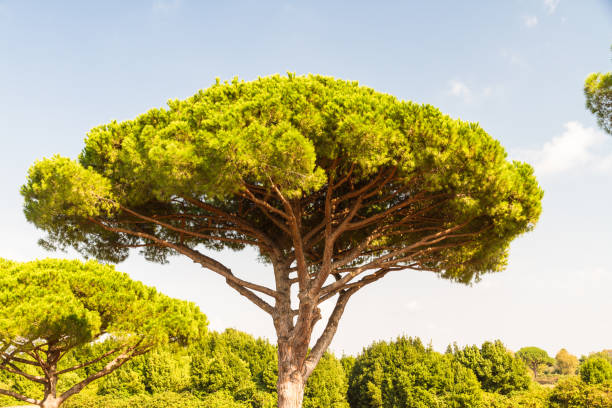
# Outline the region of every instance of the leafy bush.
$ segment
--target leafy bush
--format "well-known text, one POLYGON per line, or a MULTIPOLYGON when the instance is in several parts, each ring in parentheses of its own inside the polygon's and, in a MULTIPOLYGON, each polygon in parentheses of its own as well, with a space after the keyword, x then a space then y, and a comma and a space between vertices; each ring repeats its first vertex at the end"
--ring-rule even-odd
POLYGON ((483 408, 548 408, 548 392, 544 387, 538 386, 536 385, 528 390, 520 391, 516 391, 506 395, 488 392, 483 393, 483 408))
POLYGON ((424 408, 437 407, 447 407, 468 408, 481 406, 481 391, 479 383, 472 371, 457 362, 451 354, 443 355, 423 346, 419 339, 401 337, 392 343, 383 342, 375 343, 358 356, 349 378, 348 398, 352 408, 379 407, 385 408, 400 407, 424 408))
POLYGON ((550 408, 608 408, 612 407, 612 381, 591 385, 586 383, 577 377, 570 377, 560 381, 550 394, 550 408))
POLYGON ((218 391, 227 391, 234 394, 244 389, 255 388, 251 380, 251 373, 246 362, 236 355, 226 349, 216 348, 211 355, 202 354, 193 356, 191 364, 191 377, 194 390, 203 395, 214 393, 218 391))
POLYGON ((235 404, 233 400, 219 398, 202 401, 190 394, 182 393, 165 392, 153 395, 144 394, 127 397, 119 397, 111 395, 100 396, 88 395, 78 395, 73 398, 66 401, 64 408, 150 408, 246 408, 246 406, 235 404), (215 405, 218 401, 220 404, 215 405))
POLYGON ((346 400, 346 394, 348 387, 348 381, 341 362, 331 354, 327 353, 321 359, 319 363, 308 380, 304 395, 303 408, 349 408, 349 404, 346 400))
POLYGON ((579 366, 579 373, 582 380, 583 381, 588 384, 598 384, 610 379, 612 379, 612 364, 607 360, 598 356, 588 358, 579 366))
POLYGON ((501 341, 498 340, 494 342, 484 342, 479 350, 477 346, 468 346, 463 349, 459 349, 455 346, 453 353, 457 361, 474 372, 480 383, 483 390, 494 393, 507 394, 513 392, 526 390, 529 386, 530 380, 525 364, 509 352, 501 341))
POLYGON ((143 357, 138 357, 133 360, 125 364, 123 367, 101 379, 98 386, 98 395, 110 395, 116 397, 126 397, 141 394, 145 392, 145 379, 143 371, 144 367, 144 361, 143 357))
POLYGON ((179 392, 187 390, 190 386, 191 382, 190 373, 190 357, 180 348, 175 346, 171 346, 166 348, 154 350, 146 356, 144 370, 146 389, 152 393, 157 393, 166 391, 179 392))

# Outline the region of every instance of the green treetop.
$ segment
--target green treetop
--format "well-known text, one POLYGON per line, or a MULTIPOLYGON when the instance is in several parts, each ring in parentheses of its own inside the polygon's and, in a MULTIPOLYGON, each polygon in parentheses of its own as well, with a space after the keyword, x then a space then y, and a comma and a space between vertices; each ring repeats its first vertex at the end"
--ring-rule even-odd
POLYGON ((612 364, 607 360, 599 356, 590 356, 585 361, 580 364, 579 371, 580 377, 585 383, 592 384, 597 384, 612 379, 612 364))
POLYGON ((598 123, 603 130, 612 135, 612 72, 607 73, 592 73, 585 79, 584 91, 586 98, 586 107, 597 117, 598 123))
POLYGON ((524 361, 534 374, 534 378, 537 378, 538 371, 542 365, 551 365, 554 363, 554 359, 549 356, 546 351, 537 347, 522 347, 516 354, 517 357, 524 361))
POLYGON ((63 260, 48 260, 20 263, 0 260, 0 369, 39 384, 43 390, 40 399, 23 395, 11 389, 0 389, 0 393, 46 408, 57 408, 68 398, 80 391, 91 382, 112 372, 134 357, 145 353, 157 344, 172 341, 185 342, 204 333, 207 326, 206 317, 191 303, 172 299, 160 294, 154 289, 133 281, 125 274, 116 271, 111 267, 91 261, 86 263, 63 260), (112 345, 87 361, 82 361, 72 366, 66 364, 66 355, 104 339, 112 345), (95 365, 100 367, 75 384, 67 384, 62 378, 70 378, 70 373, 95 365))
POLYGON ((570 354, 566 349, 562 348, 555 356, 557 372, 561 373, 559 374, 570 375, 575 374, 576 370, 578 366, 578 358, 575 356, 570 354))
POLYGON ((598 123, 603 130, 612 135, 612 72, 602 73, 591 73, 585 80, 584 91, 586 99, 586 107, 597 117, 598 123))
POLYGON ((138 248, 150 261, 163 262, 170 254, 181 254, 225 278, 229 285, 272 316, 278 336, 280 407, 300 406, 305 382, 330 343, 349 298, 361 288, 392 272, 407 269, 432 271, 447 279, 468 283, 489 272, 504 269, 510 240, 532 228, 540 215, 542 193, 528 164, 507 161, 503 147, 476 124, 452 119, 431 106, 405 102, 351 82, 318 76, 270 76, 251 82, 218 83, 183 101, 169 101, 167 109, 153 109, 131 121, 109 123, 90 130, 78 161, 58 156, 35 162, 22 189, 27 219, 49 234, 41 243, 48 248, 72 246, 82 253, 105 260, 120 261, 127 258, 130 248, 138 248), (240 279, 237 272, 215 260, 207 250, 240 249, 253 246, 271 266, 275 288, 240 279), (321 317, 319 304, 331 298, 336 303, 322 334, 309 351, 314 326, 321 317), (299 298, 298 308, 291 310, 292 292, 299 298))
POLYGON ((523 361, 517 358, 511 354, 499 339, 494 342, 484 342, 480 349, 475 345, 459 349, 455 344, 453 353, 457 361, 473 371, 481 384, 483 390, 502 394, 506 395, 512 392, 525 390, 529 387, 530 379, 527 369, 523 361))
POLYGON ((452 354, 440 354, 424 346, 419 339, 401 337, 393 342, 377 342, 365 349, 357 358, 349 377, 348 399, 351 407, 358 408, 378 407, 383 408, 408 407, 453 407, 472 408, 481 407, 481 389, 477 379, 473 372, 455 360, 452 354))

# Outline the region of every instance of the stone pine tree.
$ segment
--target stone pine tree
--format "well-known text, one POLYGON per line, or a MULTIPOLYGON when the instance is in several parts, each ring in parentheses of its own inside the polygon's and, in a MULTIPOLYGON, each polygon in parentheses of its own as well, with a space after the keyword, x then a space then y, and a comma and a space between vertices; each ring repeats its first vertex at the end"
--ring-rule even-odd
POLYGON ((305 383, 329 345, 348 301, 358 290, 392 273, 407 269, 436 272, 440 277, 467 284, 485 273, 504 269, 510 240, 532 228, 540 215, 542 193, 528 164, 507 161, 503 147, 476 124, 451 119, 429 105, 418 105, 348 82, 327 77, 290 75, 261 78, 252 82, 218 83, 186 100, 169 100, 167 109, 154 109, 130 121, 108 123, 90 130, 78 160, 56 156, 36 162, 30 169, 23 190, 26 218, 49 235, 40 243, 48 248, 74 247, 81 253, 117 263, 127 257, 131 248, 138 248, 149 261, 164 262, 169 255, 181 254, 226 279, 227 284, 271 316, 278 338, 278 407, 300 407, 305 383), (275 278, 273 288, 241 278, 239 272, 213 258, 212 250, 236 249, 255 247, 275 278), (318 340, 312 338, 313 328, 322 317, 318 306, 327 300, 335 303, 318 340))
POLYGON ((538 373, 542 366, 546 365, 550 366, 554 363, 554 359, 551 358, 546 351, 537 347, 524 347, 516 352, 516 357, 517 357, 524 361, 527 366, 531 369, 535 378, 537 378, 538 373))
POLYGON ((603 130, 612 135, 612 72, 603 73, 599 72, 590 74, 586 79, 584 85, 584 92, 586 99, 586 106, 597 118, 598 124, 603 130))
POLYGON ((23 263, 12 262, 0 259, 0 371, 22 378, 40 387, 39 395, 24 395, 18 390, 0 387, 0 394, 46 408, 56 408, 92 382, 113 372, 134 357, 145 353, 158 344, 171 341, 185 342, 205 334, 207 319, 192 303, 169 298, 109 267, 92 261, 84 264, 78 261, 48 260, 23 263), (91 348, 99 353, 77 362, 70 355, 102 341, 106 347, 91 348), (88 374, 82 375, 85 368, 88 374))

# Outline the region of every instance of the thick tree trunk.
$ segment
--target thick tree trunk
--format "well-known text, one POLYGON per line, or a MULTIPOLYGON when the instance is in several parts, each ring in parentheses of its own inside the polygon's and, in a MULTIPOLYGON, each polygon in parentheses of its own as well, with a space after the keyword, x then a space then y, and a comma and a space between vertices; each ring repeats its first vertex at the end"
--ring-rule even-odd
POLYGON ((57 381, 57 376, 52 376, 49 380, 45 387, 45 392, 44 397, 40 405, 41 408, 59 408, 61 401, 61 399, 57 397, 56 393, 57 381))
POLYGON ((57 373, 57 362, 59 359, 59 352, 55 351, 56 352, 49 352, 47 359, 49 365, 45 373, 47 380, 44 389, 44 397, 40 405, 43 408, 58 408, 62 401, 57 395, 58 374, 57 373))
POLYGON ((281 377, 280 374, 277 386, 278 398, 278 408, 301 408, 304 394, 304 386, 303 381, 299 378, 293 378, 285 376, 281 377))
POLYGON ((300 368, 301 365, 299 359, 291 346, 285 342, 280 341, 278 348, 278 380, 277 384, 278 404, 278 408, 301 408, 302 404, 305 384, 306 381, 300 368))
MULTIPOLYGON (((303 367, 307 346, 305 351, 299 350, 303 347, 296 347, 295 340, 291 341, 287 338, 288 326, 291 319, 291 315, 286 315, 277 321, 278 343, 278 379, 277 383, 278 403, 278 408, 301 408, 303 399, 304 389, 306 379, 304 375, 303 367)), ((304 343, 304 339, 300 339, 303 341, 298 342, 300 345, 304 343)), ((306 339, 306 344, 311 339, 306 339)))
POLYGON ((311 330, 296 330, 293 317, 294 313, 291 308, 291 285, 288 278, 289 274, 282 264, 275 264, 276 287, 279 295, 276 301, 273 319, 278 341, 278 379, 277 383, 278 403, 278 408, 301 408, 307 374, 304 368, 305 359, 308 352, 308 345, 310 341, 311 330))
POLYGON ((46 395, 40 406, 42 408, 58 408, 60 405, 60 399, 53 395, 49 394, 47 395, 46 395))

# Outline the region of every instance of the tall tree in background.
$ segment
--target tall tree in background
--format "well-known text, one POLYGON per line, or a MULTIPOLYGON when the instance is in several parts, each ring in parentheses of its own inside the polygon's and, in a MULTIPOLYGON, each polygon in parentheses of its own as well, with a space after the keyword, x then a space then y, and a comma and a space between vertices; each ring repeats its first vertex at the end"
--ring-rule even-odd
POLYGON ((555 356, 557 370, 560 374, 569 375, 575 374, 578 367, 578 358, 575 356, 570 354, 566 349, 562 348, 555 356))
POLYGON ((169 101, 169 109, 154 109, 130 121, 112 123, 91 129, 78 162, 57 156, 34 163, 22 191, 27 219, 50 234, 41 243, 48 248, 73 247, 84 254, 115 262, 125 260, 131 248, 139 248, 147 260, 163 263, 171 254, 180 254, 225 278, 227 284, 271 316, 278 336, 278 391, 280 407, 300 407, 306 381, 331 342, 349 298, 360 289, 391 273, 407 269, 435 272, 444 278, 467 284, 485 273, 504 269, 510 240, 534 227, 540 213, 542 193, 528 164, 507 161, 503 147, 476 124, 450 119, 431 106, 404 102, 353 83, 320 76, 264 77, 252 82, 219 83, 183 101, 169 101), (233 270, 211 257, 211 250, 247 248, 256 247, 261 258, 271 266, 275 284, 273 288, 243 279, 233 270), (327 300, 336 302, 321 335, 309 350, 314 325, 322 318, 318 305, 327 300))
POLYGON ((540 368, 544 365, 550 365, 554 363, 554 360, 548 355, 546 351, 537 347, 524 347, 517 351, 516 356, 525 362, 525 363, 532 371, 534 375, 534 378, 536 378, 540 368))
POLYGON ((191 303, 168 298, 116 271, 111 267, 92 262, 84 264, 77 261, 47 260, 24 263, 12 262, 0 259, 0 369, 38 384, 42 389, 41 398, 23 395, 13 390, 0 388, 0 393, 45 408, 56 408, 92 382, 113 372, 134 357, 146 353, 157 344, 170 341, 185 341, 204 334, 207 324, 206 317, 191 303), (88 361, 81 361, 71 366, 65 363, 67 355, 104 338, 112 345, 88 361), (75 384, 66 384, 63 378, 76 371, 92 365, 102 366, 75 384))
POLYGON ((612 72, 602 73, 591 73, 585 80, 584 91, 586 98, 586 106, 597 118, 599 126, 605 131, 612 135, 612 72))

